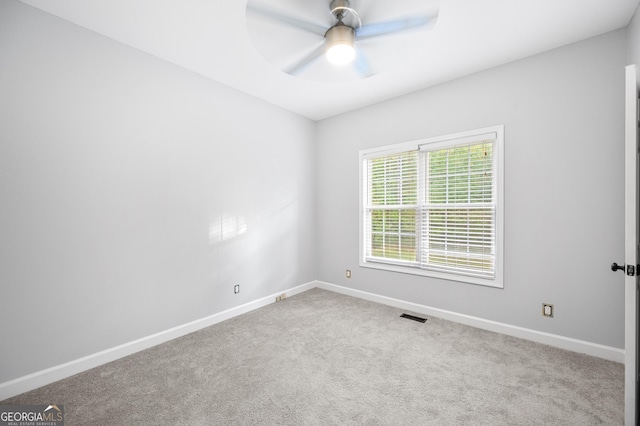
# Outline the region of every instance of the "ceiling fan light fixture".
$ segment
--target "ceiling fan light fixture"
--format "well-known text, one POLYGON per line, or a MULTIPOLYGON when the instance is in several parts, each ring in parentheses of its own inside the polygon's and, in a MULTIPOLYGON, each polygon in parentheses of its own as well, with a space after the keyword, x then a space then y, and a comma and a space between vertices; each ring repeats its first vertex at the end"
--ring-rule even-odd
POLYGON ((335 65, 344 65, 352 62, 355 57, 355 32, 353 28, 340 22, 338 24, 330 28, 325 34, 326 44, 326 57, 329 62, 335 65))

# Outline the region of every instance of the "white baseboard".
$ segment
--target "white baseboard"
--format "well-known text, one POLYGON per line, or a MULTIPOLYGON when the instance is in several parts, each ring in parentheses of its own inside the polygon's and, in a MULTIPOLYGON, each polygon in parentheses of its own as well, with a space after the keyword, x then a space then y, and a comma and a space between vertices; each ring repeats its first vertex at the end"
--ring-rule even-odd
POLYGON ((0 384, 0 401, 68 377, 157 345, 199 330, 237 316, 274 303, 276 297, 283 293, 292 296, 316 287, 315 281, 295 287, 286 290, 209 316, 130 342, 72 361, 14 379, 0 384))
POLYGON ((575 339, 515 326, 466 315, 379 295, 316 280, 316 286, 323 289, 407 310, 448 320, 486 330, 524 339, 575 352, 582 353, 612 361, 624 363, 624 350, 616 348, 575 339))
POLYGON ((479 328, 536 342, 617 362, 624 363, 624 350, 579 340, 496 322, 388 297, 345 287, 320 281, 314 281, 259 299, 191 322, 69 362, 14 379, 0 384, 0 400, 6 399, 107 363, 207 327, 265 306, 275 302, 275 298, 282 293, 292 296, 316 287, 327 290, 391 306, 464 324, 479 328))

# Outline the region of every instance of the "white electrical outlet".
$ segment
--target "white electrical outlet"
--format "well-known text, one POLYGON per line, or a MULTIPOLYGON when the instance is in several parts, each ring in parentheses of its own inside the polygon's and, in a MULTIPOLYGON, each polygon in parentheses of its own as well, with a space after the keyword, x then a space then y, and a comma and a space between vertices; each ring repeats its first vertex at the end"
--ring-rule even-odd
POLYGON ((543 307, 542 311, 542 315, 546 317, 553 317, 553 305, 551 304, 543 303, 542 307, 543 307))
POLYGON ((238 285, 234 285, 234 294, 238 294, 240 291, 240 286, 238 285))
POLYGON ((348 270, 347 268, 346 273, 346 278, 351 278, 351 270, 348 270))

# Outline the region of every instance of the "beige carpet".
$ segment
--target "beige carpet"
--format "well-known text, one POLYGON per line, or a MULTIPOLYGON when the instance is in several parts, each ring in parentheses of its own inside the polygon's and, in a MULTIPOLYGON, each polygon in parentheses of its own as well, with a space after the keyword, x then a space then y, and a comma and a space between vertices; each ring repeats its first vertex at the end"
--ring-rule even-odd
POLYGON ((623 423, 623 365, 429 317, 426 324, 400 318, 401 310, 315 288, 280 302, 2 402, 2 404, 64 404, 67 425, 468 425, 614 425, 623 423))

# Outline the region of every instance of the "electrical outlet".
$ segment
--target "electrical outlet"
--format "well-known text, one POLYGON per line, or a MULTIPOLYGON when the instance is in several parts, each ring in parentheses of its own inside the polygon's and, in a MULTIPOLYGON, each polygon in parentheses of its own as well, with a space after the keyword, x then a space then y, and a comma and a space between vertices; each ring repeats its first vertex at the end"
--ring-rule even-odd
POLYGON ((553 304, 543 303, 542 308, 542 315, 546 317, 553 317, 553 304))
POLYGON ((238 285, 234 285, 234 294, 238 294, 240 291, 240 286, 238 285))
POLYGON ((348 270, 347 268, 346 273, 346 278, 351 278, 351 270, 348 270))

